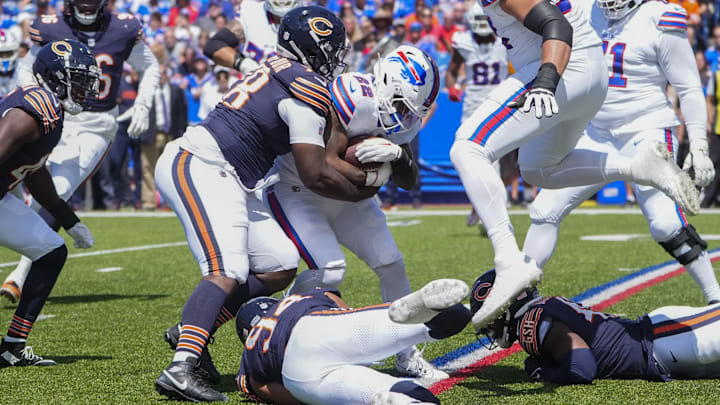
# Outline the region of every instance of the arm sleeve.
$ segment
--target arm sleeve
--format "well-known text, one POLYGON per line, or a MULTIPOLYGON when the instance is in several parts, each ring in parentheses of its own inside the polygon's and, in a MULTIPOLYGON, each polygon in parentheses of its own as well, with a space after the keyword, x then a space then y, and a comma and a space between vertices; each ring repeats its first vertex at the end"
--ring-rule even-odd
POLYGON ((137 96, 135 102, 143 105, 149 108, 160 78, 159 65, 154 55, 141 39, 134 44, 128 59, 128 63, 138 72, 142 74, 138 89, 137 96))
POLYGON ((658 58, 659 64, 669 82, 678 94, 682 113, 688 132, 688 136, 691 143, 699 139, 706 140, 707 111, 702 87, 698 70, 692 50, 686 36, 685 32, 666 31, 661 33, 658 48, 658 58))
POLYGON ((574 349, 564 354, 559 365, 547 366, 543 365, 542 370, 542 377, 544 381, 560 384, 590 384, 597 377, 597 363, 591 350, 586 348, 581 349, 574 349))
POLYGON ((19 60, 18 65, 18 86, 25 86, 38 85, 38 84, 34 77, 33 72, 33 66, 36 56, 38 52, 42 47, 34 43, 31 48, 27 55, 19 60))
POLYGON ((295 99, 288 98, 281 101, 278 106, 278 112, 281 118, 289 128, 290 144, 303 143, 317 145, 325 148, 323 136, 324 130, 326 123, 325 118, 316 113, 311 107, 295 99))

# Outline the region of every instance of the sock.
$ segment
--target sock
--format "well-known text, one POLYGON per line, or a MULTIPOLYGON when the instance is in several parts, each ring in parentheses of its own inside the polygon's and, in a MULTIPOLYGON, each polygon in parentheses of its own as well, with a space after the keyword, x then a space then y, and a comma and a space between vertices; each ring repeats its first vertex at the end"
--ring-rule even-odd
POLYGON ((711 263, 706 251, 704 252, 693 261, 685 266, 686 271, 688 272, 701 289, 705 297, 707 302, 715 300, 720 300, 720 287, 717 280, 711 263))
POLYGON ((246 302, 253 298, 261 296, 268 296, 272 293, 255 274, 250 273, 245 283, 239 286, 231 294, 227 296, 219 314, 211 331, 211 336, 220 327, 235 317, 240 307, 246 302))
POLYGON ((23 318, 17 315, 14 315, 11 322, 5 341, 10 342, 24 342, 26 341, 31 330, 34 322, 36 318, 29 316, 23 318))
POLYGON ((559 229, 559 225, 552 223, 535 223, 533 222, 528 230, 523 248, 523 253, 536 261, 539 268, 543 269, 552 256, 558 239, 559 229))
POLYGON ((57 232, 60 228, 60 225, 52 214, 43 207, 41 207, 38 211, 38 213, 43 219, 53 230, 57 232))
POLYGON ((216 320, 222 308, 227 295, 224 290, 214 283, 208 280, 201 280, 196 288, 188 299, 184 307, 182 315, 182 327, 181 332, 173 361, 185 361, 198 358, 201 354, 205 347, 209 338, 209 332, 213 327, 216 320))
POLYGON ((520 253, 506 207, 506 192, 504 184, 496 172, 484 148, 470 142, 464 142, 456 141, 451 150, 451 159, 460 177, 467 194, 487 231, 494 248, 496 258, 503 258, 518 257, 520 253))
POLYGON ((393 263, 373 269, 379 279, 381 295, 383 302, 391 302, 409 294, 412 292, 406 272, 405 268, 404 261, 401 259, 393 263))
POLYGON ((20 291, 22 292, 23 286, 32 265, 32 261, 28 258, 24 256, 22 256, 19 263, 16 267, 7 277, 4 282, 9 282, 11 281, 15 283, 20 291))
POLYGON ((65 245, 62 245, 34 262, 26 279, 22 295, 17 308, 13 322, 18 318, 18 325, 23 327, 26 331, 19 329, 20 333, 16 336, 10 334, 8 335, 26 339, 33 322, 39 314, 45 303, 58 277, 67 257, 67 249, 65 245), (29 325, 25 323, 29 321, 29 325))

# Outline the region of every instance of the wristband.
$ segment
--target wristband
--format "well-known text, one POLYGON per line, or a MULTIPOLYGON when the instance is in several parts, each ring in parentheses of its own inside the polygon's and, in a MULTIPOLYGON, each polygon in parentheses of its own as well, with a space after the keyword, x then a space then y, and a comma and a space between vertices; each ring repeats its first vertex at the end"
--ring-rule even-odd
POLYGON ((557 68, 553 63, 547 62, 542 64, 534 81, 532 87, 535 88, 542 88, 550 90, 554 93, 561 78, 560 74, 558 73, 557 68))
POLYGON ((74 212, 67 203, 61 200, 60 203, 48 208, 47 209, 64 229, 67 230, 71 228, 80 221, 74 212))
POLYGON ((238 71, 240 71, 240 66, 242 62, 245 57, 239 52, 237 52, 234 57, 233 66, 234 69, 238 71))
POLYGON ((399 158, 394 161, 391 162, 391 166, 393 170, 394 172, 396 168, 401 169, 412 165, 412 160, 405 150, 401 148, 401 153, 399 158))

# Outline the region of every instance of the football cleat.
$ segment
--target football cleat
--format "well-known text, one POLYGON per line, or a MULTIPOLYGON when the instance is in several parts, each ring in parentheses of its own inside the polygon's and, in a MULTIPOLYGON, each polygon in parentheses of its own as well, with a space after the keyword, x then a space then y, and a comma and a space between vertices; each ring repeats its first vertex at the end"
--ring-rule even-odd
POLYGON ((32 347, 25 346, 25 343, 13 343, 7 342, 3 341, 0 345, 0 369, 7 367, 38 366, 52 366, 57 364, 55 361, 43 358, 34 354, 32 347))
POLYGON ((388 309, 388 313, 391 320, 398 323, 424 323, 429 321, 437 315, 441 311, 459 303, 469 294, 469 288, 467 284, 461 280, 451 279, 439 279, 430 282, 419 290, 394 301, 388 309))
POLYGON ((160 375, 155 383, 156 391, 162 395, 174 399, 195 402, 224 402, 228 401, 228 397, 212 388, 204 379, 197 374, 197 367, 194 361, 177 361, 171 363, 160 375))
POLYGON ((427 382, 434 382, 446 379, 450 377, 449 374, 439 369, 422 357, 422 353, 416 348, 413 348, 409 355, 405 352, 401 352, 396 355, 395 370, 404 375, 415 378, 419 378, 427 382))
POLYGON ((435 403, 429 402, 421 402, 414 398, 404 394, 396 392, 381 392, 374 395, 371 401, 371 405, 435 405, 435 403))
POLYGON ((21 291, 17 284, 13 281, 5 281, 0 288, 0 295, 5 297, 12 303, 16 303, 20 299, 21 295, 21 291))
POLYGON ((482 307, 478 309, 473 316, 472 321, 473 325, 478 333, 503 314, 523 291, 533 288, 541 281, 543 272, 537 265, 534 259, 524 255, 522 261, 503 261, 496 258, 496 275, 493 287, 483 301, 482 307))
MULTIPOLYGON (((221 376, 219 372, 216 368, 209 353, 207 346, 205 346, 198 362, 196 373, 202 378, 214 386, 220 382, 221 376)), ((165 340, 169 345, 172 350, 175 350, 177 346, 181 332, 182 325, 181 323, 177 323, 166 330, 164 337, 165 340)))
POLYGON ((673 154, 662 142, 656 142, 651 146, 641 149, 631 162, 630 169, 631 176, 633 181, 640 184, 654 187, 660 190, 669 197, 684 211, 690 215, 698 215, 700 208, 699 193, 689 175, 678 167, 674 160, 673 154))
POLYGON ((477 225, 480 221, 480 217, 474 209, 472 209, 466 220, 466 225, 470 227, 477 225))

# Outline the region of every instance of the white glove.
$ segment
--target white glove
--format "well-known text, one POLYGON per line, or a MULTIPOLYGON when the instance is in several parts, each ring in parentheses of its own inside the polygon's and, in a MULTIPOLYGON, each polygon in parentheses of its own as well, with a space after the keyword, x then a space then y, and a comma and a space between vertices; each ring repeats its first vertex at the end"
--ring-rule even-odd
POLYGON ((86 225, 81 222, 77 222, 72 228, 66 230, 67 233, 73 238, 75 247, 84 249, 92 247, 94 244, 94 239, 89 229, 86 225))
POLYGON ((134 103, 128 110, 116 118, 117 123, 132 119, 127 131, 129 137, 135 139, 136 139, 149 128, 149 108, 142 104, 134 103))
POLYGON ((554 94, 551 90, 539 87, 530 89, 529 91, 514 102, 507 105, 511 108, 517 108, 526 113, 531 111, 533 104, 535 107, 535 115, 538 120, 543 116, 543 109, 547 118, 551 117, 559 112, 559 107, 554 94))
POLYGON ((392 162, 400 158, 402 151, 401 147, 384 138, 369 138, 360 143, 356 149, 355 156, 361 163, 378 162, 392 162))
POLYGON ((689 172, 692 168, 694 171, 694 179, 697 186, 704 187, 708 185, 715 178, 715 172, 713 163, 709 157, 708 144, 704 138, 700 140, 695 140, 690 142, 689 152, 686 157, 683 164, 683 171, 689 172))

